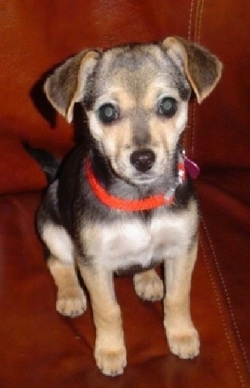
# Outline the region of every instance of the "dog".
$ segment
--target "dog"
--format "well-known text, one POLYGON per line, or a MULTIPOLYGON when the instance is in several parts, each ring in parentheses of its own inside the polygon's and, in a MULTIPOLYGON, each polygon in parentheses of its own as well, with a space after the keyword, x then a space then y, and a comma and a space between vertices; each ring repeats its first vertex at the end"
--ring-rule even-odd
POLYGON ((96 333, 94 356, 97 365, 103 374, 110 376, 122 374, 126 365, 126 353, 120 308, 116 300, 113 283, 114 274, 137 268, 133 280, 136 294, 145 300, 153 301, 164 299, 164 325, 169 346, 171 352, 183 359, 190 359, 198 355, 200 346, 199 336, 190 316, 190 291, 192 274, 197 254, 199 216, 192 181, 185 167, 185 156, 181 146, 181 137, 187 122, 188 104, 192 95, 200 103, 209 95, 221 77, 222 65, 218 58, 203 47, 179 37, 168 37, 161 42, 123 45, 105 50, 93 49, 85 50, 66 60, 49 75, 44 85, 45 94, 51 105, 71 123, 74 119, 74 110, 77 103, 85 111, 88 125, 88 144, 77 146, 62 165, 56 179, 50 184, 38 212, 37 222, 39 234, 49 252, 48 267, 58 288, 56 310, 65 316, 74 317, 81 315, 86 309, 86 296, 79 283, 78 270, 90 296, 96 333), (164 282, 153 267, 164 262, 164 282))

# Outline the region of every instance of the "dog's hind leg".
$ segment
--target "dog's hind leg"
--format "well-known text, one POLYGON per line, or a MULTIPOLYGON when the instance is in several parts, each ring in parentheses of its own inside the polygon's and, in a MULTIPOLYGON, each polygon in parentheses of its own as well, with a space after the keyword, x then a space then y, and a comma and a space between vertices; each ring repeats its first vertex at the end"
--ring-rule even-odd
POLYGON ((86 309, 86 298, 82 289, 79 284, 74 266, 70 264, 65 264, 56 258, 51 255, 48 261, 48 266, 57 286, 58 290, 57 295, 56 310, 63 315, 67 316, 74 317, 81 315, 86 309))
POLYGON ((134 283, 135 290, 137 295, 143 299, 150 301, 154 301, 163 299, 164 290, 163 283, 162 281, 154 269, 150 269, 143 272, 135 274, 133 279, 134 283))
POLYGON ((41 235, 43 240, 50 251, 50 256, 48 259, 48 266, 58 288, 56 307, 57 311, 63 315, 73 317, 81 315, 86 310, 86 297, 79 283, 76 271, 74 259, 74 249, 70 238, 64 228, 51 223, 43 226, 41 235))
POLYGON ((90 266, 79 264, 80 271, 90 295, 93 312, 93 316, 96 329, 95 357, 97 365, 105 375, 114 376, 122 373, 124 368, 126 365, 126 351, 124 341, 121 312, 115 296, 113 282, 113 274, 102 268, 94 268, 90 266))

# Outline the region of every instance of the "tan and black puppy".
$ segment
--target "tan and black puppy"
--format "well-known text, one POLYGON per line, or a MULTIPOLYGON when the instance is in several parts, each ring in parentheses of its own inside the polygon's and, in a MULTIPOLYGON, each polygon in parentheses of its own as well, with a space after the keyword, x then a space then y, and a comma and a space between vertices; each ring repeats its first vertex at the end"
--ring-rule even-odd
POLYGON ((123 333, 121 312, 114 293, 113 274, 136 267, 142 270, 133 276, 137 295, 147 300, 156 300, 164 297, 164 322, 167 338, 171 352, 184 359, 195 357, 199 352, 199 338, 190 316, 190 291, 191 277, 197 254, 197 228, 198 224, 197 205, 193 192, 191 180, 185 171, 183 154, 179 142, 187 121, 188 102, 193 91, 199 103, 212 91, 220 77, 222 66, 218 59, 202 47, 177 37, 170 37, 158 44, 137 44, 118 47, 106 51, 86 50, 67 60, 50 75, 45 84, 45 92, 50 102, 70 123, 73 119, 74 104, 80 102, 88 117, 89 137, 88 149, 78 146, 63 165, 57 179, 50 185, 38 214, 38 226, 41 237, 50 252, 48 266, 58 288, 56 308, 61 314, 73 317, 82 314, 86 308, 86 298, 77 278, 76 268, 79 269, 90 296, 96 330, 95 357, 98 366, 104 374, 113 376, 122 373, 126 363, 126 352, 123 333), (159 262, 165 262, 165 285, 152 268, 159 262))

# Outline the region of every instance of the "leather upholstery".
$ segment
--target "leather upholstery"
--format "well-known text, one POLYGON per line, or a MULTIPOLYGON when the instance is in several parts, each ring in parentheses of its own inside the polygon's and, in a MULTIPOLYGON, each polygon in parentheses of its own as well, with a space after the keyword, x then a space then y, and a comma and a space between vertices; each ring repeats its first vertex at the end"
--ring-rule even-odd
POLYGON ((1 346, 0 383, 1 387, 65 387, 99 387, 103 386, 118 387, 247 387, 250 383, 249 373, 250 341, 250 307, 248 299, 250 288, 250 250, 249 245, 250 211, 249 102, 249 30, 250 6, 248 0, 196 0, 184 1, 88 0, 82 1, 52 0, 34 1, 2 0, 0 6, 0 258, 0 342, 1 346), (198 261, 194 273, 192 287, 192 307, 193 317, 201 336, 201 355, 194 360, 183 361, 170 354, 166 341, 162 321, 162 303, 146 303, 136 297, 130 277, 116 278, 117 297, 122 308, 128 355, 128 365, 123 376, 112 379, 101 375, 93 361, 94 330, 90 307, 81 318, 71 319, 61 317, 55 310, 55 288, 43 258, 43 250, 35 230, 34 217, 41 193, 46 184, 44 176, 39 167, 23 149, 22 143, 27 140, 32 146, 46 149, 61 156, 73 146, 73 129, 50 109, 41 92, 41 81, 45 72, 66 57, 86 47, 106 47, 130 41, 156 41, 170 35, 179 35, 199 42, 218 55, 224 64, 224 71, 222 80, 211 96, 199 107, 195 101, 191 104, 188 130, 184 140, 188 154, 201 165, 202 173, 197 183, 201 212, 200 241, 198 261))

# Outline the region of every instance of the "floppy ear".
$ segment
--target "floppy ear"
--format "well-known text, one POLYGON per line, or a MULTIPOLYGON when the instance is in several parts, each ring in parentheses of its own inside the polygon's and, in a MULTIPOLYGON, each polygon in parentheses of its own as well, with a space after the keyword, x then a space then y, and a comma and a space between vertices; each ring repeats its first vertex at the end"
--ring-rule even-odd
POLYGON ((84 95, 87 77, 91 74, 100 56, 100 52, 92 50, 86 50, 68 59, 61 65, 57 68, 54 71, 47 79, 44 85, 45 94, 52 105, 57 111, 65 117, 68 122, 71 122, 73 118, 73 112, 74 104, 82 99, 84 95))
POLYGON ((222 64, 216 56, 212 54, 205 48, 197 44, 191 42, 179 37, 168 37, 163 42, 163 47, 166 49, 169 56, 175 63, 185 74, 192 87, 198 102, 201 103, 212 91, 221 77, 222 69, 222 64))

